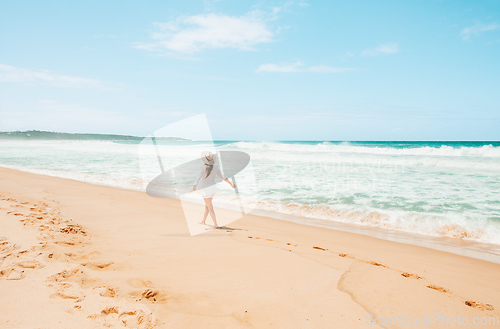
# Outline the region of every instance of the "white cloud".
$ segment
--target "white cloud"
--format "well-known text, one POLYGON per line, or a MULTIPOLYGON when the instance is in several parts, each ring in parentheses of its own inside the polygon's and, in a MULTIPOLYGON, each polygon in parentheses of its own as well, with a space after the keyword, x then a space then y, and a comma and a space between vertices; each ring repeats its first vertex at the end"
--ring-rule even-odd
POLYGON ((306 67, 303 66, 303 63, 299 62, 288 64, 266 64, 260 65, 256 72, 277 72, 286 73, 305 72, 328 73, 337 73, 356 70, 353 68, 343 68, 327 66, 322 65, 306 67))
POLYGON ((32 84, 36 84, 42 82, 53 86, 62 87, 90 88, 107 89, 102 81, 94 79, 91 79, 74 76, 62 75, 46 70, 34 70, 6 65, 0 63, 0 82, 15 82, 32 84))
POLYGON ((487 24, 477 23, 478 24, 463 29, 460 33, 460 34, 464 40, 468 40, 471 36, 480 34, 482 32, 490 31, 495 30, 500 28, 500 25, 496 23, 487 24))
POLYGON ((205 49, 224 48, 233 48, 241 50, 252 50, 256 44, 272 42, 274 34, 266 24, 267 19, 265 13, 256 10, 239 17, 210 13, 191 16, 183 16, 169 22, 163 23, 155 23, 156 30, 152 35, 153 42, 136 44, 135 48, 153 51, 169 51, 188 54, 196 53, 205 49))
POLYGON ((366 50, 361 53, 361 56, 371 56, 384 55, 391 54, 395 53, 399 51, 399 46, 395 43, 389 43, 387 44, 382 44, 375 48, 366 50))

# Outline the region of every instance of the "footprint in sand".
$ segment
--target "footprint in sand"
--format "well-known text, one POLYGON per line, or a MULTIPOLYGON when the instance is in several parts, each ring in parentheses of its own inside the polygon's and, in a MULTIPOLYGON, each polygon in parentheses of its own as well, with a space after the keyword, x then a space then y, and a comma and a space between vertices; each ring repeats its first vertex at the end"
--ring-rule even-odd
POLYGON ((341 257, 346 258, 355 259, 352 255, 344 253, 339 253, 338 256, 341 257))
POLYGON ((424 279, 423 278, 415 274, 407 273, 408 272, 404 272, 400 275, 407 278, 418 279, 416 280, 420 279, 424 279))
POLYGON ((125 326, 126 328, 149 329, 156 327, 157 320, 151 312, 145 312, 139 309, 133 310, 128 310, 120 311, 120 307, 116 306, 110 306, 101 310, 100 314, 92 314, 87 317, 101 323, 106 327, 125 326))
POLYGON ((77 268, 72 270, 65 270, 47 278, 46 282, 51 283, 63 283, 74 282, 81 286, 79 287, 86 288, 94 287, 97 285, 98 281, 92 278, 87 275, 81 270, 77 268))
POLYGON ((166 292, 159 290, 150 289, 146 289, 141 294, 144 299, 155 302, 162 303, 166 303, 171 300, 171 298, 166 292))
POLYGON ((441 287, 434 285, 430 284, 432 285, 429 285, 426 287, 440 292, 446 293, 449 293, 450 292, 449 290, 442 287, 441 287))
POLYGON ((68 224, 66 227, 60 229, 61 234, 62 233, 69 234, 78 234, 86 236, 87 234, 83 227, 79 225, 68 224))
POLYGON ((328 249, 316 246, 313 246, 313 249, 315 249, 323 251, 327 251, 328 249))
POLYGON ((85 263, 81 263, 81 265, 94 270, 113 270, 115 266, 111 266, 115 263, 113 262, 87 262, 85 263))
POLYGON ((172 298, 166 292, 152 288, 148 288, 146 289, 129 293, 129 296, 137 300, 146 300, 152 302, 161 303, 165 303, 169 302, 172 298))
POLYGON ((14 267, 9 267, 11 268, 7 268, 0 271, 0 279, 13 280, 20 280, 25 278, 25 275, 23 270, 20 270, 14 267))
POLYGON ((136 310, 132 311, 128 311, 120 313, 119 317, 118 317, 125 327, 130 328, 139 328, 148 329, 156 327, 156 323, 157 321, 155 317, 151 313, 147 313, 141 310, 136 310))
POLYGON ((32 269, 43 268, 44 266, 43 264, 35 260, 27 260, 29 261, 24 261, 16 263, 16 265, 22 268, 27 269, 32 269))
POLYGON ((146 290, 142 292, 142 297, 146 299, 154 299, 156 302, 156 298, 158 295, 158 291, 157 291, 150 289, 146 289, 146 290))
POLYGON ((116 314, 120 313, 119 312, 118 307, 109 307, 107 308, 106 308, 101 311, 101 315, 105 315, 104 316, 115 313, 116 314))
POLYGON ((490 304, 484 304, 468 300, 466 302, 465 300, 465 305, 466 305, 470 307, 477 308, 483 311, 487 310, 489 311, 493 311, 494 309, 494 307, 490 304))
POLYGON ((118 291, 118 289, 107 286, 100 286, 102 287, 93 288, 97 290, 100 296, 105 297, 113 298, 117 295, 118 291))
POLYGON ((72 284, 67 283, 63 283, 58 286, 55 293, 49 296, 51 298, 71 299, 72 300, 81 301, 86 297, 81 289, 73 286, 72 284))

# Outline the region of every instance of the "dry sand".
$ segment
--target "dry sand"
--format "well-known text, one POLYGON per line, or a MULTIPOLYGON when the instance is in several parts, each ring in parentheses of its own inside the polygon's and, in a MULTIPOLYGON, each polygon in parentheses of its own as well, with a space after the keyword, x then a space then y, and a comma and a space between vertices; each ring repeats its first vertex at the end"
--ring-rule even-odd
MULTIPOLYGON (((143 193, 93 185, 75 181, 0 168, 0 328, 319 328, 416 327, 410 323, 421 317, 441 319, 425 323, 422 327, 447 327, 445 317, 450 325, 452 321, 494 321, 487 317, 500 318, 500 265, 430 249, 387 241, 356 234, 306 226, 264 217, 248 215, 222 229, 190 237, 179 201, 171 199, 154 199, 143 193), (380 321, 394 317, 405 324, 377 326, 368 324, 375 316, 380 321)), ((217 209, 220 218, 228 214, 229 210, 217 209)), ((481 327, 500 327, 498 322, 494 325, 481 327)))

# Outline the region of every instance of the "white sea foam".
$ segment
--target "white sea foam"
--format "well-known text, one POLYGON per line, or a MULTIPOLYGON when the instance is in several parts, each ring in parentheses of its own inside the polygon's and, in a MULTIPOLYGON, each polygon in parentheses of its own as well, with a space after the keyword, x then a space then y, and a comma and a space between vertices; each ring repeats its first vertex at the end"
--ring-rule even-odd
POLYGON ((447 145, 443 145, 439 147, 432 147, 428 146, 407 148, 387 147, 373 147, 354 145, 347 142, 339 144, 328 142, 324 142, 312 145, 310 144, 299 144, 275 142, 237 142, 229 145, 240 149, 269 150, 291 152, 344 153, 357 153, 366 154, 389 155, 403 155, 426 156, 437 156, 460 157, 470 156, 471 157, 500 157, 500 147, 491 145, 484 145, 480 147, 471 147, 463 146, 456 148, 447 145))

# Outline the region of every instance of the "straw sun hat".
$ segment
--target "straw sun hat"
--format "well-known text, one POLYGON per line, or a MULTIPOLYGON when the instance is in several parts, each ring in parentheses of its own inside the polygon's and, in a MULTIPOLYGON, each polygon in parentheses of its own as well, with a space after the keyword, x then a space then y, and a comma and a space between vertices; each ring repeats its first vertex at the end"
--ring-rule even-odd
POLYGON ((209 151, 205 151, 201 153, 201 158, 206 165, 213 165, 215 162, 214 155, 209 151))

